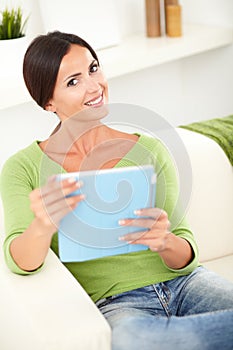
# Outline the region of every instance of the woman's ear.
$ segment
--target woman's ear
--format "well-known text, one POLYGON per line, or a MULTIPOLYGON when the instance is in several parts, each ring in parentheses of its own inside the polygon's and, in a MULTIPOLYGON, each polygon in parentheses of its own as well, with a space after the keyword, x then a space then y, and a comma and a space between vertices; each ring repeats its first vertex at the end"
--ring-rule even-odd
POLYGON ((56 109, 51 100, 45 105, 45 110, 48 111, 52 112, 56 112, 56 109))

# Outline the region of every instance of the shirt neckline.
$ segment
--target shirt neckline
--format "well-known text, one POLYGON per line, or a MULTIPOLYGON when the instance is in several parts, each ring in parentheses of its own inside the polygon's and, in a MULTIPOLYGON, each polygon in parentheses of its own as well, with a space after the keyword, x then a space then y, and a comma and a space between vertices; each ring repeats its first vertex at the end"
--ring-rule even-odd
MULTIPOLYGON (((127 159, 128 159, 132 152, 134 152, 134 149, 137 148, 138 144, 142 143, 144 135, 137 133, 133 133, 133 135, 137 135, 138 137, 138 139, 134 146, 125 154, 123 158, 122 158, 117 162, 113 168, 115 168, 119 167, 124 164, 127 163, 127 159)), ((47 159, 61 169, 63 173, 68 173, 61 165, 52 159, 44 152, 42 150, 39 145, 39 143, 42 141, 38 140, 34 140, 33 144, 37 149, 41 155, 42 156, 46 157, 47 159)))

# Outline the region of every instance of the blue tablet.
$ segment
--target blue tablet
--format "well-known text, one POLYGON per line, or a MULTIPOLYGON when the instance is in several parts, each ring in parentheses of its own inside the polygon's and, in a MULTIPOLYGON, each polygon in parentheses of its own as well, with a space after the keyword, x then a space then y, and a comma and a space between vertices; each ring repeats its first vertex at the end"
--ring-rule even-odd
POLYGON ((59 254, 61 261, 66 262, 73 262, 82 261, 99 258, 112 255, 123 254, 148 249, 148 247, 143 245, 133 245, 118 239, 125 234, 135 232, 142 231, 142 228, 129 226, 123 227, 119 225, 119 220, 127 218, 136 218, 134 211, 137 209, 155 206, 156 181, 156 175, 152 165, 142 165, 91 171, 84 171, 69 173, 58 175, 58 179, 73 177, 83 182, 83 186, 71 195, 85 193, 85 199, 77 205, 73 211, 69 213, 61 220, 58 232, 59 254))

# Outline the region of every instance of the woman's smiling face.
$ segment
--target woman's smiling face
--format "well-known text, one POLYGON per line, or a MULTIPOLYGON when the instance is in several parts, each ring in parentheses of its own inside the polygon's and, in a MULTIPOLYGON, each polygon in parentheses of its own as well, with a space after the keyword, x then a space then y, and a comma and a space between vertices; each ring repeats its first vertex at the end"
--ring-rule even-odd
POLYGON ((85 109, 96 108, 100 107, 107 103, 108 103, 108 84, 96 60, 88 49, 84 47, 75 44, 71 44, 70 49, 66 55, 62 59, 59 70, 53 95, 46 107, 46 110, 56 112, 60 119, 62 121, 85 109))

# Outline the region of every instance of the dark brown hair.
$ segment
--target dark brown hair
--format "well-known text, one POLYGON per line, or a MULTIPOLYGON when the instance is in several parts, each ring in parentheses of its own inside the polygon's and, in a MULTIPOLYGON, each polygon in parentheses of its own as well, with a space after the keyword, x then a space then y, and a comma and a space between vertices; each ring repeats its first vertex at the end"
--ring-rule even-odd
POLYGON ((77 35, 59 32, 58 30, 54 32, 51 32, 46 35, 41 35, 37 37, 32 41, 27 50, 24 57, 23 68, 23 74, 25 83, 28 90, 33 99, 37 102, 37 104, 43 108, 45 108, 50 99, 52 98, 60 65, 63 57, 66 55, 70 48, 71 44, 76 44, 80 46, 85 47, 90 51, 94 59, 96 59, 99 65, 98 57, 95 52, 88 43, 77 35))

